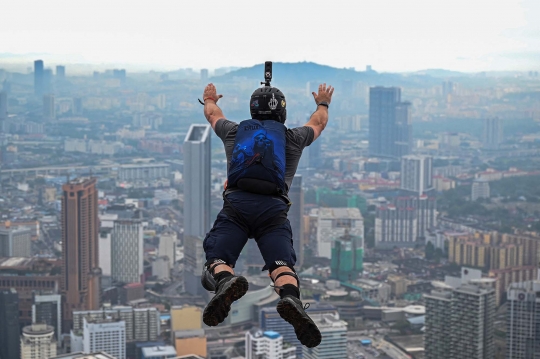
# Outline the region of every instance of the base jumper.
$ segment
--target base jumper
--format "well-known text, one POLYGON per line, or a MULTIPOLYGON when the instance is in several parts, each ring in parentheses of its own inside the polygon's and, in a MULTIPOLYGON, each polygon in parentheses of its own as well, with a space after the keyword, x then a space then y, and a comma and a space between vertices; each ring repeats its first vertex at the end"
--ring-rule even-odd
POLYGON ((227 178, 223 208, 218 215, 213 227, 207 234, 203 243, 206 259, 201 281, 204 288, 215 293, 203 312, 203 322, 210 326, 216 326, 227 317, 233 302, 241 298, 249 290, 246 277, 235 275, 233 269, 241 251, 249 238, 254 238, 265 262, 263 270, 267 270, 280 299, 277 305, 277 310, 281 317, 292 325, 300 342, 307 347, 315 347, 321 343, 321 334, 316 325, 306 313, 300 298, 299 279, 294 268, 296 257, 293 247, 292 233, 287 213, 291 203, 287 196, 303 150, 319 137, 328 122, 328 108, 334 91, 333 87, 320 84, 318 93, 312 92, 317 108, 305 126, 287 129, 284 124, 286 119, 286 102, 284 94, 277 88, 270 86, 271 68, 270 62, 270 73, 265 72, 266 84, 254 91, 249 102, 251 119, 237 123, 227 120, 216 102, 223 96, 218 94, 214 85, 209 83, 204 90, 204 115, 224 145, 227 159, 227 178))

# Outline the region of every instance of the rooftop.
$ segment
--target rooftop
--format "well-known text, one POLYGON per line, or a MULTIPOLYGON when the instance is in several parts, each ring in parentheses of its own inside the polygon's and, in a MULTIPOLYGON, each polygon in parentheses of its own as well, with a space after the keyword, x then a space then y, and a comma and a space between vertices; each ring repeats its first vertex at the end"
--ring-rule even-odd
POLYGON ((358 208, 327 208, 323 207, 319 209, 318 214, 320 218, 331 219, 359 219, 359 220, 363 218, 358 208))
POLYGON ((118 359, 104 352, 89 353, 77 352, 75 353, 71 353, 49 358, 50 359, 118 359))
POLYGON ((25 326, 23 329, 23 333, 29 335, 41 335, 53 333, 55 329, 54 327, 44 324, 33 324, 29 326, 25 326))
POLYGON ((166 356, 172 355, 176 356, 176 350, 174 347, 170 346, 155 346, 153 347, 148 347, 142 348, 143 356, 146 358, 157 356, 161 357, 166 356))

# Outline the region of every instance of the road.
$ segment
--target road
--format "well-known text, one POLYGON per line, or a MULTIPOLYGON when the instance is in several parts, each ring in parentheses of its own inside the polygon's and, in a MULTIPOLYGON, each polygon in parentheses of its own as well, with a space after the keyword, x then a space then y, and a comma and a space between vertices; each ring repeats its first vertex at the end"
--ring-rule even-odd
POLYGON ((394 359, 411 359, 411 357, 407 354, 403 353, 400 349, 396 347, 392 344, 382 339, 378 344, 378 348, 383 351, 389 356, 394 359))

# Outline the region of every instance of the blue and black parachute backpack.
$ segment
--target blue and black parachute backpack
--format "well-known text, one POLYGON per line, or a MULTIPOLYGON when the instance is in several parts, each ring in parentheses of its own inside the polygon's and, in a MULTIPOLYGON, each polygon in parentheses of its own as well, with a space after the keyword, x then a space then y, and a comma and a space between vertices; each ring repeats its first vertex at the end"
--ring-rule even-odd
POLYGON ((269 195, 286 193, 285 174, 286 134, 286 128, 284 124, 273 120, 261 120, 250 119, 241 122, 238 126, 234 147, 228 173, 227 187, 232 188, 236 187, 248 192, 269 195))

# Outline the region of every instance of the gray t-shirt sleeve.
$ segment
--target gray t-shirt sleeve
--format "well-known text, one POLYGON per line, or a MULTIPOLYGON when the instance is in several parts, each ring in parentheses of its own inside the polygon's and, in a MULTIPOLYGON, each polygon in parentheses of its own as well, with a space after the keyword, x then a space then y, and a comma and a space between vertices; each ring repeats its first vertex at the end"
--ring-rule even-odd
POLYGON ((287 139, 286 146, 286 158, 285 181, 288 188, 290 188, 299 163, 304 148, 312 143, 314 139, 314 132, 312 128, 308 126, 304 126, 296 128, 288 129, 286 135, 287 139))
POLYGON ((220 119, 216 122, 215 131, 216 135, 223 141, 225 141, 229 132, 238 125, 234 122, 226 119, 220 119))

